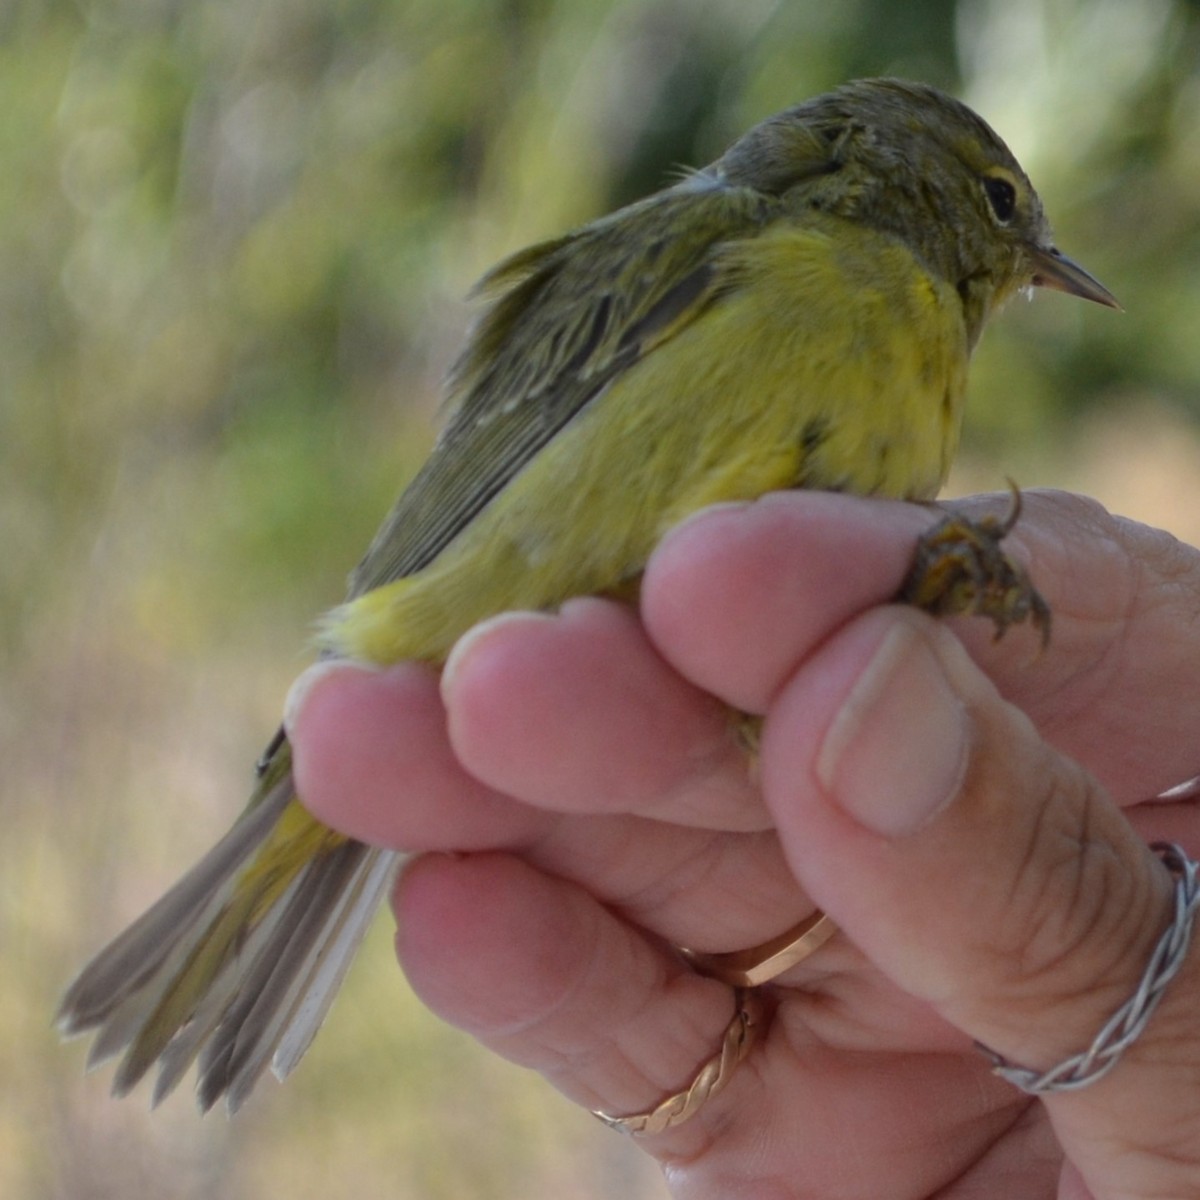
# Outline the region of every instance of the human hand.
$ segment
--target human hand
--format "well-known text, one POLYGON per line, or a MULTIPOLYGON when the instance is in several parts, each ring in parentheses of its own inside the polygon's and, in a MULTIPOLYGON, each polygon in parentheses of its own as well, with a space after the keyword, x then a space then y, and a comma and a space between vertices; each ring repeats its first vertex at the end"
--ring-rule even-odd
MULTIPOLYGON (((994 1196, 1127 1197, 1200 1195, 1200 956, 1194 949, 1146 1030, 1109 1077, 1083 1090, 1034 1101, 992 1075, 973 1038, 1018 1062, 1043 1068, 1086 1046, 1111 1012, 1131 994, 1170 915, 1171 880, 1144 843, 1165 838, 1200 853, 1200 818, 1194 798, 1151 799, 1197 771, 1200 553, 1065 494, 1029 494, 1013 540, 1055 613, 1050 650, 1019 629, 996 645, 982 622, 941 624, 890 603, 930 513, 920 507, 803 492, 704 513, 669 536, 646 570, 640 619, 614 601, 576 600, 556 615, 515 614, 480 625, 457 646, 442 678, 413 663, 381 673, 342 664, 311 680, 290 723, 300 790, 318 817, 361 838, 395 847, 476 853, 420 858, 397 887, 398 953, 413 985, 432 1008, 592 1109, 640 1112, 681 1087, 713 1053, 733 1012, 729 988, 694 974, 671 947, 720 952, 759 944, 821 906, 844 932, 770 986, 771 1024, 727 1085, 688 1122, 642 1140, 678 1196, 994 1196), (756 784, 729 729, 726 705, 766 715, 756 784)), ((967 506, 974 514, 1006 504, 994 496, 967 506)))

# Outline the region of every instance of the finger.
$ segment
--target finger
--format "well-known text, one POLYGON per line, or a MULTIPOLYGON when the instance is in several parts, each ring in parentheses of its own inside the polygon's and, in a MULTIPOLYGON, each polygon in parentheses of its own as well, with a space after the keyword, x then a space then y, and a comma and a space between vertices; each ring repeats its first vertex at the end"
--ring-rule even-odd
MULTIPOLYGON (((706 953, 723 953, 755 946, 780 935, 814 913, 814 905, 799 888, 773 831, 736 834, 689 828, 658 821, 629 818, 574 818, 558 823, 549 834, 524 849, 523 858, 542 869, 579 884, 627 921, 649 931, 671 944, 706 953)), ((830 965, 828 958, 821 965, 822 974, 830 965)))
MULTIPOLYGON (((1053 612, 1053 630, 1049 650, 1033 662, 1013 651, 1011 636, 997 642, 984 622, 956 620, 952 627, 1006 696, 1030 715, 1043 735, 1069 756, 1083 762, 1122 805, 1143 801, 1200 773, 1194 731, 1200 718, 1200 704, 1194 684, 1194 665, 1200 655, 1200 632, 1193 617, 1200 588, 1200 552, 1162 531, 1110 514, 1094 500, 1064 492, 1034 491, 1022 493, 1022 514, 1004 546, 1024 562, 1053 612)), ((969 516, 1003 512, 1006 496, 988 496, 952 502, 969 516)))
POLYGON ((669 533, 650 560, 641 589, 641 613, 652 643, 679 672, 703 689, 748 712, 762 713, 784 679, 818 643, 852 616, 896 595, 911 562, 916 539, 933 522, 928 509, 819 492, 769 494, 753 504, 719 506, 687 521, 669 533))
POLYGON ((471 850, 518 844, 545 832, 553 819, 496 791, 464 771, 449 745, 436 674, 412 662, 384 671, 342 662, 317 663, 297 679, 287 701, 285 722, 293 752, 293 769, 299 795, 314 816, 346 834, 371 843, 406 850, 446 849, 471 850))
POLYGON ((650 645, 634 613, 623 604, 595 599, 572 600, 557 614, 514 613, 481 624, 459 641, 441 679, 453 749, 468 771, 497 789, 553 811, 584 813, 632 813, 685 824, 737 830, 764 829, 767 818, 750 779, 746 757, 734 738, 727 708, 677 675, 650 645))
POLYGON ((729 834, 629 816, 582 816, 566 821, 498 794, 465 771, 449 747, 437 682, 430 671, 409 665, 382 672, 341 663, 321 665, 299 679, 287 708, 298 788, 311 812, 331 826, 374 844, 409 850, 519 848, 537 866, 583 885, 629 921, 651 930, 669 942, 705 952, 723 952, 757 944, 784 931, 811 914, 814 906, 799 890, 772 832, 729 834))
MULTIPOLYGON (((714 1058, 735 1007, 730 989, 682 970, 677 958, 617 919, 584 891, 507 856, 485 855, 459 859, 430 856, 415 863, 396 888, 397 952, 414 989, 432 1009, 508 1059, 540 1071, 563 1093, 587 1107, 622 1116, 645 1112, 688 1087, 703 1064, 714 1058)), ((927 1195, 966 1172, 1017 1119, 1019 1107, 981 1082, 976 1066, 932 1040, 913 1049, 914 1015, 903 1035, 882 1039, 853 1019, 836 1019, 837 1000, 789 993, 725 1088, 707 1099, 688 1122, 642 1140, 642 1147, 665 1162, 679 1191, 703 1196, 790 1195, 801 1178, 808 1194, 832 1197, 881 1195, 879 1178, 906 1180, 906 1194, 927 1195), (847 1128, 862 1136, 861 1152, 847 1159, 847 1128), (940 1103, 913 1106, 913 1094, 936 1095, 940 1103)))
MULTIPOLYGON (((711 1056, 734 1012, 730 988, 690 973, 676 956, 616 919, 585 891, 501 854, 463 858, 425 857, 404 874, 395 892, 397 956, 416 993, 438 1014, 513 1061, 539 1071, 568 1096, 588 1107, 624 1114, 651 1108, 664 1096, 686 1087, 695 1068, 711 1056)), ((678 1148, 696 1145, 701 1123, 666 1135, 664 1144, 678 1148)), ((728 1090, 736 1098, 736 1077, 728 1090)))
POLYGON ((1195 845, 1200 842, 1200 807, 1195 798, 1179 798, 1159 802, 1149 801, 1125 810, 1127 817, 1142 839, 1147 842, 1171 842, 1182 845, 1195 845))
MULTIPOLYGON (((951 1023, 1020 1064, 1042 1070, 1085 1048, 1114 1011, 1131 996, 1170 915, 1170 878, 1092 778, 1041 741, 1030 722, 999 695, 950 633, 916 612, 885 608, 861 617, 829 642, 784 686, 766 721, 762 750, 762 783, 788 857, 803 884, 876 964, 906 991, 931 1003, 951 1023)), ((1200 1050, 1195 1039, 1197 955, 1192 954, 1185 979, 1177 979, 1148 1028, 1109 1077, 1080 1092, 1053 1096, 1047 1101, 1070 1154, 1099 1195, 1142 1194, 1125 1175, 1124 1191, 1112 1185, 1121 1155, 1166 1154, 1194 1172, 1200 1169, 1191 1132, 1200 1116, 1200 1050)))
MULTIPOLYGON (((1057 492, 1025 492, 1021 518, 1004 543, 1049 601, 1055 619, 1049 648, 1038 656, 1034 639, 1018 628, 996 643, 990 622, 964 618, 951 624, 1003 693, 1028 712, 1046 738, 1083 762, 1122 804, 1137 802, 1200 772, 1192 732, 1200 721, 1200 697, 1192 683, 1200 636, 1193 609, 1200 589, 1200 552, 1156 530, 1113 517, 1092 501, 1057 492)), ((668 662, 695 684, 748 711, 761 711, 797 663, 834 630, 861 611, 894 597, 910 564, 916 539, 934 520, 926 506, 800 491, 776 494, 754 504, 711 509, 670 533, 648 563, 641 594, 642 615, 652 642, 668 662)), ((1006 493, 950 503, 972 516, 1005 514, 1011 501, 1006 493)))

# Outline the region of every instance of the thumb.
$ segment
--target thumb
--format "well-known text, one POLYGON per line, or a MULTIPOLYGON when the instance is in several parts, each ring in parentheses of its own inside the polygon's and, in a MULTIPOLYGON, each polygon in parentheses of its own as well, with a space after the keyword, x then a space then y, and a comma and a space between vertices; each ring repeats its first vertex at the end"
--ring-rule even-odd
MULTIPOLYGON (((767 716, 761 750, 762 785, 793 869, 803 886, 879 969, 966 1034, 1020 1065, 1043 1070, 1087 1048, 1112 1014, 1131 997, 1172 914, 1172 878, 1089 774, 1043 741, 1028 718, 1003 700, 949 631, 911 609, 885 608, 869 612, 829 640, 781 689, 767 716)), ((1200 1123, 1200 966, 1194 949, 1149 1024, 1108 1077, 1078 1091, 1051 1094, 1045 1101, 1068 1159, 1096 1198, 1194 1194, 1200 1167, 1195 1131, 1200 1123)))

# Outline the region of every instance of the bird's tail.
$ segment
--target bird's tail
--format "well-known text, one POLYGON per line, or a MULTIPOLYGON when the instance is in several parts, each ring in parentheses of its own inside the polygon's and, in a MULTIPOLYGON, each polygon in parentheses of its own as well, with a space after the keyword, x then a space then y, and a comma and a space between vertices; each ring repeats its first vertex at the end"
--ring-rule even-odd
POLYGON ((124 1095, 158 1062, 155 1105, 176 1086, 193 1061, 199 1059, 198 1100, 205 1111, 223 1096, 231 1112, 240 1106, 268 1064, 281 1079, 297 1064, 316 1034, 401 857, 345 838, 315 821, 297 802, 292 781, 290 745, 280 740, 245 811, 221 841, 160 900, 90 961, 69 988, 59 1009, 59 1027, 68 1035, 98 1030, 88 1067, 123 1053, 113 1084, 114 1095, 124 1095))

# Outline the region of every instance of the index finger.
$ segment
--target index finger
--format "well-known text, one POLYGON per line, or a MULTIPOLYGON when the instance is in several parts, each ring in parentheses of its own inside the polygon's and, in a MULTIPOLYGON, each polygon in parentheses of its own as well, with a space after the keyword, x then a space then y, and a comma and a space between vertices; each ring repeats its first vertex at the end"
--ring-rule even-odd
MULTIPOLYGON (((1194 619, 1200 590, 1200 552, 1156 530, 1111 516, 1095 502, 1058 492, 1027 492, 1021 518, 1005 545, 1025 565, 1054 613, 1053 635, 1047 652, 1038 653, 1037 638, 1017 628, 997 644, 990 623, 967 618, 952 622, 956 633, 1006 697, 1027 711, 1049 742, 1083 762, 1123 804, 1142 800, 1200 772, 1193 739, 1200 712, 1193 683, 1200 660, 1200 628, 1194 619)), ((739 708, 761 713, 801 660, 852 616, 895 597, 911 562, 916 538, 936 520, 927 506, 833 494, 800 491, 776 494, 750 505, 728 506, 700 514, 668 535, 649 563, 642 587, 642 618, 657 649, 684 677, 739 708)), ((1010 498, 999 494, 951 503, 971 515, 1005 512, 1010 498)))

